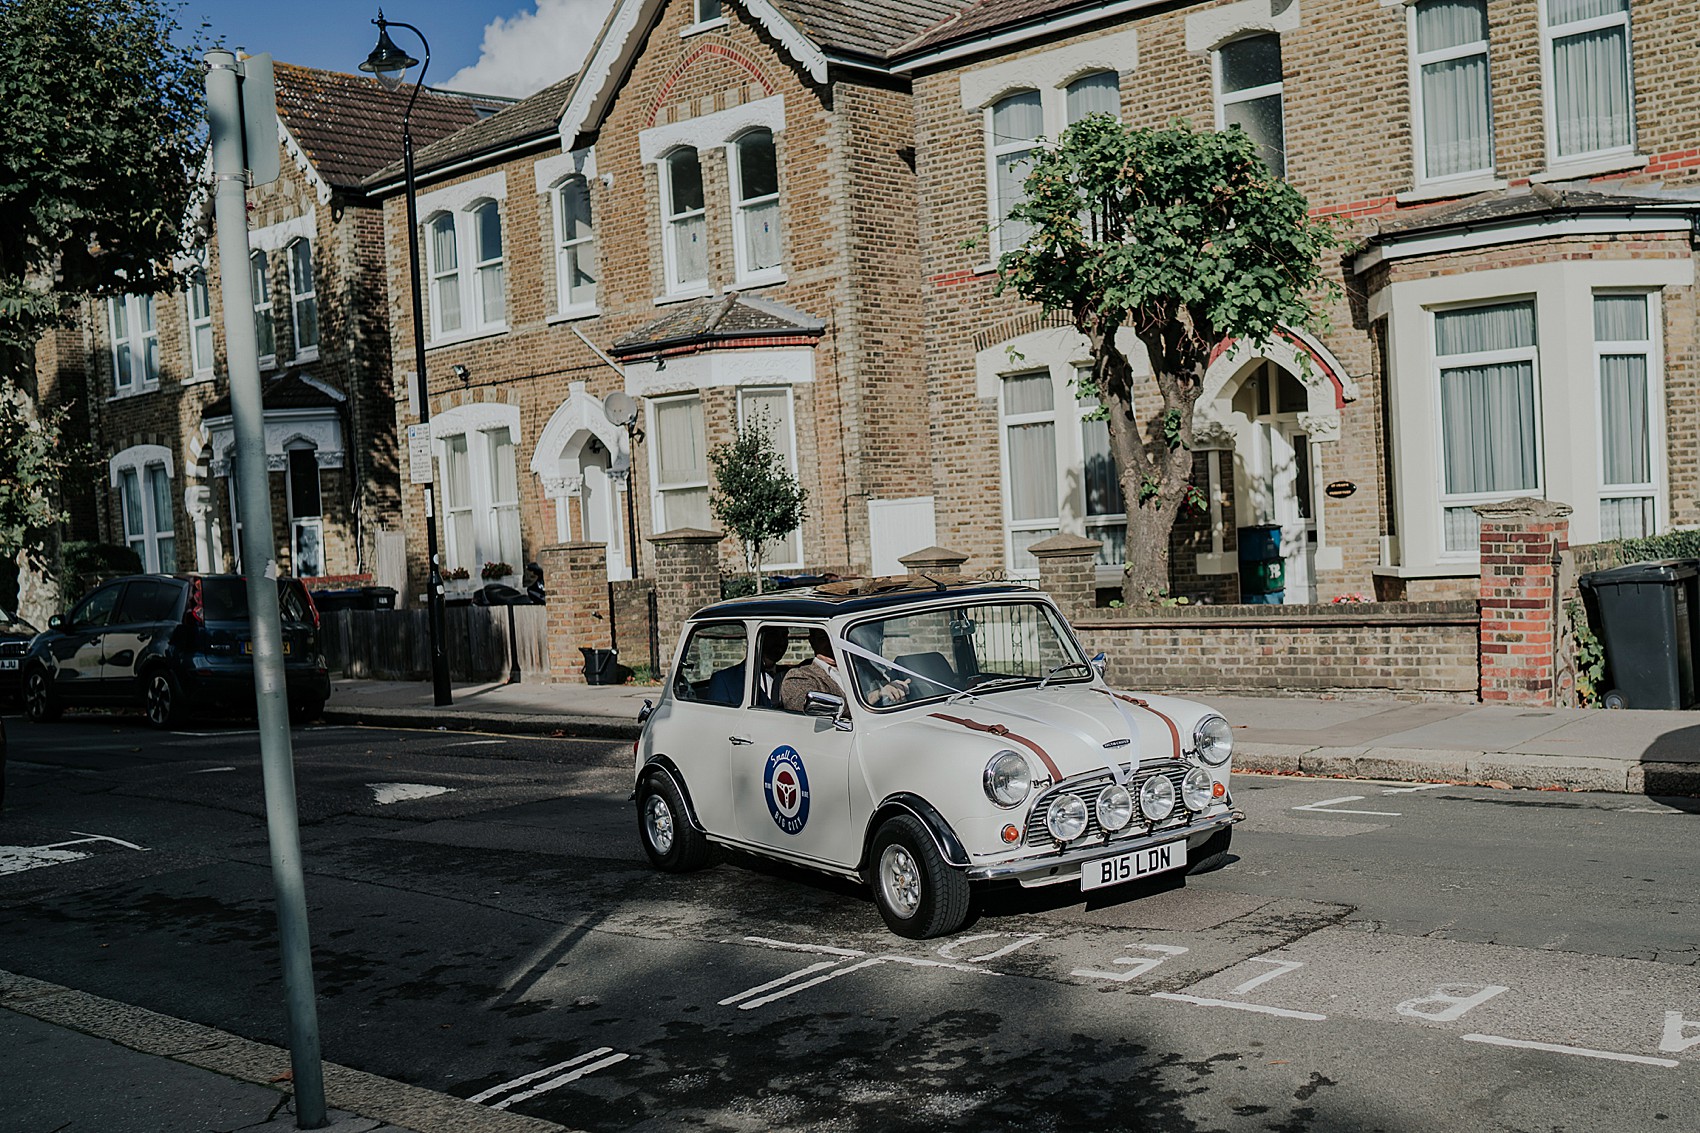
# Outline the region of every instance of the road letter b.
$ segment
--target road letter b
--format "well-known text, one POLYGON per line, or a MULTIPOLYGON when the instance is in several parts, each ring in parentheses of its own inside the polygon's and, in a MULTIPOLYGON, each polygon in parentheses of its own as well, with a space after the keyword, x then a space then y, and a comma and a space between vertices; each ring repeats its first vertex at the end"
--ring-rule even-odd
POLYGON ((1399 1004, 1396 1009, 1399 1014, 1430 1021, 1447 1022, 1457 1020, 1469 1011, 1508 989, 1497 985, 1441 985, 1429 996, 1408 1000, 1399 1004), (1425 1009, 1425 1005, 1435 1005, 1438 1009, 1425 1009))
POLYGON ((1667 1053, 1679 1053, 1700 1044, 1700 1021, 1686 1020, 1679 1011, 1667 1011, 1665 1015, 1665 1025, 1663 1037, 1659 1049, 1667 1053))

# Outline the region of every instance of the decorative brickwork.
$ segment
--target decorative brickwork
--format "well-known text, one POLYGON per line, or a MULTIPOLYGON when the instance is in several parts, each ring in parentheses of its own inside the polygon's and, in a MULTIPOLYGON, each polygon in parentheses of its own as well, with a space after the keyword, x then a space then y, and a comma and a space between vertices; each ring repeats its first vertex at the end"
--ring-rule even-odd
POLYGON ((961 577, 962 566, 969 556, 962 553, 937 546, 933 546, 902 556, 898 560, 912 576, 923 576, 938 579, 955 579, 961 577))
POLYGON ((1039 561, 1039 586, 1053 598, 1069 618, 1077 618, 1096 606, 1096 556, 1102 543, 1065 532, 1032 545, 1030 552, 1039 561))
POLYGON ((1481 525, 1480 632, 1480 695, 1482 702, 1553 706, 1559 694, 1556 624, 1560 557, 1569 545, 1570 506, 1530 497, 1475 507, 1481 525))
POLYGON ((683 624, 696 610, 720 599, 719 547, 725 537, 723 533, 685 528, 659 534, 648 539, 654 548, 654 571, 656 580, 658 632, 664 667, 668 662, 683 624))

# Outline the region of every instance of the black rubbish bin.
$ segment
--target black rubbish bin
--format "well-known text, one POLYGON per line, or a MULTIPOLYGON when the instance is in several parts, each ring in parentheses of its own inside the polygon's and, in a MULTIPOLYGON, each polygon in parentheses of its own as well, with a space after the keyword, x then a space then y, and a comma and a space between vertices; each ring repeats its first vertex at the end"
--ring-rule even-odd
POLYGON ((584 665, 583 672, 587 685, 606 685, 618 683, 618 675, 617 650, 581 647, 581 652, 584 656, 584 665))
POLYGON ((312 595, 316 607, 321 613, 342 610, 393 610, 396 605, 397 591, 393 588, 378 586, 363 586, 359 587, 315 591, 312 595))
POLYGON ((1284 599, 1284 562, 1280 552, 1281 528, 1273 523, 1239 527, 1237 531, 1241 602, 1253 604, 1280 604, 1284 599))
POLYGON ((1695 704, 1695 603, 1700 564, 1693 560, 1658 560, 1613 568, 1584 575, 1579 583, 1599 616, 1607 670, 1605 699, 1609 705, 1641 709, 1685 709, 1695 704))

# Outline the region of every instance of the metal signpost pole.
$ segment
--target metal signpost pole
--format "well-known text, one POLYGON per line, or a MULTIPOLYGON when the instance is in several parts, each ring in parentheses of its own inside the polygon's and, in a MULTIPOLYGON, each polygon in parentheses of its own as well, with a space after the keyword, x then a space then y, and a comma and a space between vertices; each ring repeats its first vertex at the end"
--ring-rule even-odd
MULTIPOLYGON (((243 67, 228 50, 207 52, 207 114, 215 182, 214 197, 234 427, 238 506, 242 517, 242 557, 247 589, 270 855, 277 907, 298 1128, 321 1129, 327 1124, 296 799, 279 608, 276 559, 250 269, 246 201, 249 161, 244 151, 243 67)), ((272 147, 275 162, 275 109, 269 133, 250 116, 249 131, 257 146, 272 147)), ((268 89, 270 58, 262 55, 250 63, 262 63, 268 89)))

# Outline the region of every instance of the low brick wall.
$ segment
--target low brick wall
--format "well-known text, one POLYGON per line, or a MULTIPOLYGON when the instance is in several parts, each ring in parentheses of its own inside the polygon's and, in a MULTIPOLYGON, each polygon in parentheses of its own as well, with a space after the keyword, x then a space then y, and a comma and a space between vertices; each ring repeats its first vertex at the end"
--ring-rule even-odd
POLYGON ((1377 603, 1360 605, 1212 606, 1092 611, 1075 615, 1074 626, 1089 654, 1101 651, 1109 655, 1108 679, 1122 687, 1160 691, 1358 695, 1473 702, 1477 701, 1480 618, 1475 601, 1377 603))

